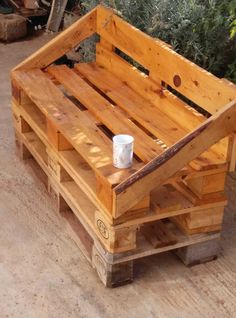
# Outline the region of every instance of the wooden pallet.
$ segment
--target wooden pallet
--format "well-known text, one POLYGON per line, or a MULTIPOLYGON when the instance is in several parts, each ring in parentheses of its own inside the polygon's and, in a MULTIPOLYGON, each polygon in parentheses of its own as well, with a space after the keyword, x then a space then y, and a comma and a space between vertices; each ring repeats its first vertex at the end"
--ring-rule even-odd
MULTIPOLYGON (((184 234, 171 222, 166 222, 167 218, 178 216, 188 215, 190 212, 194 214, 212 208, 222 208, 227 203, 224 195, 220 196, 217 202, 205 203, 199 206, 195 206, 179 192, 169 186, 164 186, 160 189, 152 192, 151 201, 152 208, 147 215, 143 216, 141 211, 134 216, 125 219, 119 224, 112 226, 105 221, 104 216, 99 213, 94 205, 63 167, 68 167, 64 157, 61 163, 50 160, 54 156, 58 158, 58 154, 48 143, 46 147, 21 115, 17 118, 16 111, 16 106, 13 104, 17 140, 20 147, 21 159, 33 159, 37 163, 34 167, 34 171, 42 177, 48 188, 48 192, 57 205, 57 210, 66 221, 74 239, 89 260, 96 269, 104 284, 111 287, 131 281, 133 276, 133 260, 171 250, 177 251, 182 248, 194 245, 198 249, 198 244, 209 241, 210 247, 220 236, 220 231, 203 234, 197 234, 190 237, 184 234), (21 126, 22 132, 18 130, 17 122, 21 126)), ((214 258, 218 255, 210 249, 208 254, 214 258)), ((198 261, 194 257, 194 263, 202 261, 200 252, 198 261)), ((189 257, 183 261, 191 263, 189 257)))
POLYGON ((177 54, 161 41, 152 39, 129 25, 108 9, 100 5, 15 68, 12 72, 12 106, 14 117, 14 124, 23 159, 33 157, 41 168, 46 179, 49 192, 55 197, 59 210, 69 220, 75 220, 77 232, 84 227, 87 233, 82 235, 83 246, 90 247, 90 259, 98 268, 99 258, 94 256, 95 250, 100 252, 105 267, 103 281, 108 285, 114 285, 116 280, 121 281, 122 271, 118 265, 122 263, 123 272, 132 273, 130 262, 134 259, 168 250, 172 250, 218 238, 226 199, 224 195, 224 184, 226 172, 235 166, 235 145, 236 89, 233 84, 218 79, 177 54), (96 61, 86 64, 78 64, 72 69, 65 65, 53 66, 55 60, 95 32, 101 36, 96 51, 96 61), (135 138, 133 167, 127 169, 116 169, 112 164, 112 136, 120 133, 131 134, 135 138), (148 70, 148 75, 141 72, 118 55, 115 48, 124 52, 148 70), (186 100, 190 100, 212 115, 208 119, 191 107, 186 100), (185 101, 173 93, 173 89, 184 96, 185 101))
MULTIPOLYGON (((209 233, 197 234, 189 236, 184 234, 176 227, 174 223, 167 220, 164 216, 171 215, 175 215, 181 213, 181 209, 176 204, 166 207, 166 201, 161 202, 165 205, 160 211, 158 217, 153 213, 147 221, 143 220, 142 226, 137 228, 138 219, 126 223, 124 228, 124 224, 119 226, 108 229, 105 224, 101 222, 99 226, 100 232, 97 231, 95 224, 100 220, 96 219, 96 211, 77 184, 69 178, 67 174, 63 174, 62 181, 56 180, 51 174, 51 169, 47 162, 46 153, 32 131, 21 136, 17 130, 16 135, 17 144, 20 146, 20 157, 30 164, 33 170, 44 183, 52 200, 56 203, 56 209, 59 216, 63 218, 66 222, 69 234, 79 247, 85 256, 97 272, 101 280, 106 287, 116 287, 133 281, 133 264, 135 260, 168 251, 174 251, 183 261, 187 265, 191 265, 215 259, 218 255, 219 247, 220 232, 216 231, 209 233), (115 252, 109 251, 109 247, 104 244, 104 238, 108 239, 110 235, 114 235, 115 232, 117 243, 121 244, 124 240, 127 248, 127 240, 129 243, 129 250, 116 248, 115 252), (155 223, 149 221, 158 219, 155 223), (130 230, 135 228, 135 233, 130 230), (134 245, 130 244, 132 241, 134 245)), ((194 209, 189 201, 183 198, 182 207, 186 212, 194 209)), ((225 205, 225 200, 223 199, 217 203, 221 206, 225 205)))

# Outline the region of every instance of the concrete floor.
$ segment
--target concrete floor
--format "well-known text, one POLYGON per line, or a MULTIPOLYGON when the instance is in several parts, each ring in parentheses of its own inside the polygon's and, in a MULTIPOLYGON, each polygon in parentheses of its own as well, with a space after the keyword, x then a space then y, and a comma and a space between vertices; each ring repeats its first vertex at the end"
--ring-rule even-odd
POLYGON ((94 270, 90 267, 78 248, 66 233, 65 224, 57 216, 47 196, 46 190, 34 174, 29 166, 18 159, 15 148, 11 118, 9 72, 11 68, 48 40, 47 35, 31 40, 6 45, 0 44, 0 229, 0 318, 7 317, 41 318, 94 317, 106 318, 111 317, 133 317, 140 318, 159 317, 163 318, 202 317, 236 317, 236 214, 235 210, 236 202, 236 174, 228 176, 227 189, 230 198, 230 202, 226 212, 222 243, 222 252, 218 260, 191 268, 187 268, 173 255, 168 253, 138 261, 135 267, 135 274, 136 278, 133 284, 115 289, 105 289, 99 280, 94 270))

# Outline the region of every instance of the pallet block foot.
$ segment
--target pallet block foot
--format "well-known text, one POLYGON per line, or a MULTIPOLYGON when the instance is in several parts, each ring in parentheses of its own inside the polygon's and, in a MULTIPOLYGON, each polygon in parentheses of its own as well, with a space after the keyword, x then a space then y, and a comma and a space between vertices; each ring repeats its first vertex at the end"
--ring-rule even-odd
POLYGON ((130 261, 117 264, 109 264, 104 258, 98 250, 94 244, 93 248, 92 263, 98 274, 98 275, 105 286, 111 288, 121 286, 132 282, 133 280, 133 262, 132 260, 130 261))
POLYGON ((181 259, 186 266, 193 266, 198 264, 202 264, 213 260, 217 258, 219 254, 220 250, 220 241, 219 239, 215 239, 213 240, 191 245, 175 250, 175 254, 181 259))

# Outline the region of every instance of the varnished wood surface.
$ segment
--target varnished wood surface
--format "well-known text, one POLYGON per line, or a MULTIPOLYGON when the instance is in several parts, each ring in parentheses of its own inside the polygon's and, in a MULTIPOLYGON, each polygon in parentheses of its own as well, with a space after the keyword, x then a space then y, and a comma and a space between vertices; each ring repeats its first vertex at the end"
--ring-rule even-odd
POLYGON ((112 10, 108 10, 100 6, 97 11, 97 33, 116 47, 139 63, 154 74, 154 76, 168 84, 197 104, 209 111, 210 113, 214 113, 226 104, 235 98, 236 88, 232 83, 228 83, 223 80, 218 79, 214 76, 178 54, 161 41, 153 39, 136 28, 130 25, 112 12, 112 10), (178 78, 177 85, 175 80, 176 76, 178 78))
POLYGON ((0 305, 2 317, 49 317, 74 318, 83 317, 110 318, 118 316, 124 318, 197 318, 201 317, 230 318, 234 317, 236 310, 236 224, 235 220, 236 192, 236 176, 227 179, 227 190, 230 199, 225 218, 223 229, 222 250, 219 259, 208 264, 187 268, 182 264, 176 256, 168 253, 138 261, 135 265, 135 280, 134 284, 111 290, 103 287, 96 274, 77 247, 67 234, 65 225, 54 212, 42 183, 34 176, 30 167, 19 161, 15 153, 14 137, 12 127, 10 105, 10 90, 7 78, 10 69, 19 62, 22 58, 42 45, 49 38, 37 38, 30 42, 17 42, 6 46, 0 44, 1 59, 0 64, 1 69, 0 76, 1 111, 0 122, 0 217, 1 221, 0 232, 0 280, 4 287, 0 289, 0 305))

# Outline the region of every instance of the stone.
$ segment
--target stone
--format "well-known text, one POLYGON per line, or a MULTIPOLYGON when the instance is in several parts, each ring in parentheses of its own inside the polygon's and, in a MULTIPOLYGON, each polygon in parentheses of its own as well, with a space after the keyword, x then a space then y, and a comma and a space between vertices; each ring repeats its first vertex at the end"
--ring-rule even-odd
POLYGON ((19 15, 15 14, 10 14, 6 15, 1 15, 0 18, 0 40, 6 41, 7 42, 11 42, 27 35, 27 22, 25 18, 19 15))

